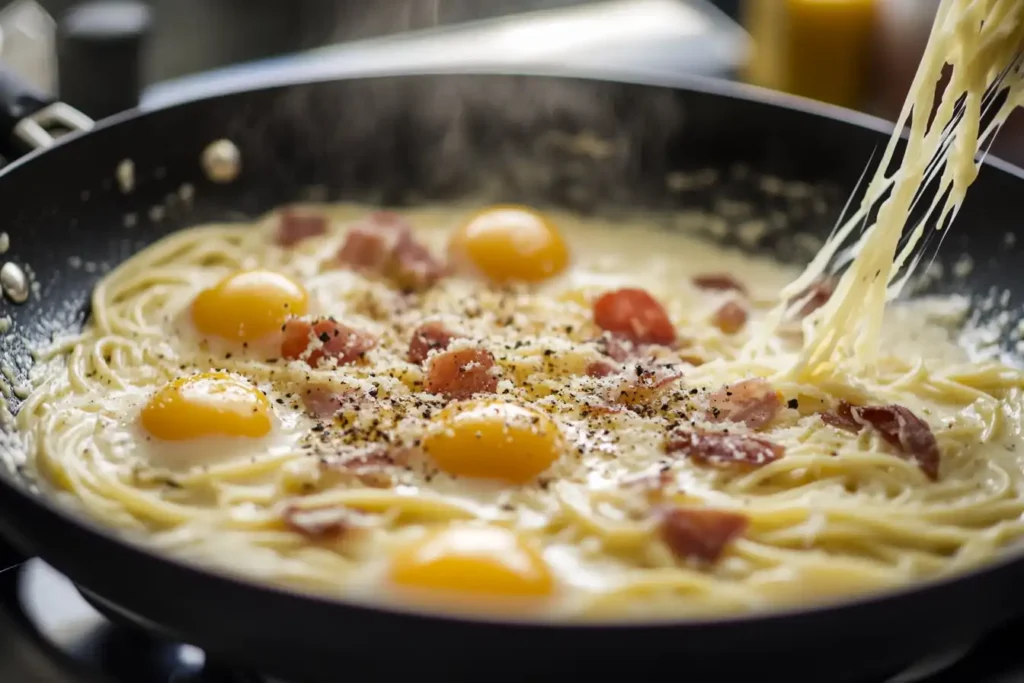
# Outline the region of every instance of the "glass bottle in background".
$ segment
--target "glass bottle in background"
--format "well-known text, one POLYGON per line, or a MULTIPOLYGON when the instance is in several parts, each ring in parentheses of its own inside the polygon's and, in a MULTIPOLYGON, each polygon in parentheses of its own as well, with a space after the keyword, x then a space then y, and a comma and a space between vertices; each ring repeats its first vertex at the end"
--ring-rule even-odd
MULTIPOLYGON (((873 94, 868 111, 890 121, 898 118, 926 47, 931 28, 941 0, 879 0, 877 38, 871 78, 873 94)), ((992 153, 1018 165, 1024 165, 1024 112, 1017 111, 1005 124, 992 148, 992 153)))
POLYGON ((754 84, 851 108, 862 108, 867 98, 871 61, 871 50, 877 0, 745 0, 740 17, 752 37, 754 45, 746 72, 746 79, 754 84))

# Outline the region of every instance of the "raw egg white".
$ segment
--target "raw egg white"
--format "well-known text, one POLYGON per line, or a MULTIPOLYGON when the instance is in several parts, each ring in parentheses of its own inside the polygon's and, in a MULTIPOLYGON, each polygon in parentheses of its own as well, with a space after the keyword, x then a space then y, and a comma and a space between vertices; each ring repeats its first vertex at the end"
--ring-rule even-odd
POLYGON ((244 378, 220 372, 210 372, 182 377, 167 384, 151 395, 141 408, 134 424, 124 426, 129 430, 142 433, 143 439, 136 438, 136 456, 154 466, 176 470, 228 461, 256 453, 263 457, 281 455, 295 448, 301 437, 305 426, 301 415, 285 411, 275 412, 272 400, 262 391, 244 378))

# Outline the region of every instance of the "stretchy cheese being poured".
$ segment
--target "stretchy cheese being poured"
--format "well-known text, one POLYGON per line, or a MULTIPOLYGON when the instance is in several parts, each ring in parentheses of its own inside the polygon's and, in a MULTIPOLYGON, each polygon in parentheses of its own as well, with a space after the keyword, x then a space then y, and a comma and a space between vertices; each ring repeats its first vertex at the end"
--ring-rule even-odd
POLYGON ((852 360, 859 372, 869 371, 878 353, 879 334, 886 300, 896 296, 924 254, 917 247, 927 231, 948 228, 977 174, 983 151, 1010 114, 1024 99, 1024 4, 1017 0, 942 0, 925 53, 895 130, 858 211, 841 225, 802 275, 781 293, 783 302, 797 301, 790 308, 800 308, 802 295, 823 276, 855 229, 876 215, 852 250, 856 255, 826 306, 805 320, 806 344, 790 374, 807 378, 850 366, 852 360), (936 188, 924 218, 911 226, 911 213, 928 188, 936 188), (891 175, 887 173, 906 125, 910 131, 901 164, 891 175), (935 108, 936 88, 946 72, 951 75, 935 108), (991 114, 987 128, 981 130, 985 112, 991 114))

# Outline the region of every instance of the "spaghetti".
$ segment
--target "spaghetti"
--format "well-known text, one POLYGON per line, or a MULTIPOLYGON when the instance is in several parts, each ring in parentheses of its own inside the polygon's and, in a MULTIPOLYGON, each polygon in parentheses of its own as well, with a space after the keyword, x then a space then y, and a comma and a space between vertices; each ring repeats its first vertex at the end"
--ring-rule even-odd
POLYGON ((903 163, 892 177, 884 173, 895 153, 895 137, 862 206, 799 277, 779 265, 653 230, 498 206, 469 218, 450 208, 381 215, 355 206, 291 207, 250 226, 208 225, 173 234, 128 260, 102 280, 93 295, 93 317, 82 334, 43 353, 17 421, 40 475, 66 499, 138 541, 214 567, 318 592, 377 601, 441 600, 446 608, 511 609, 572 618, 673 616, 746 611, 895 587, 983 564, 1024 532, 1024 467, 1020 437, 1024 375, 993 361, 972 360, 954 341, 966 304, 956 300, 916 300, 886 307, 930 222, 920 221, 899 244, 915 198, 931 177, 941 188, 929 214, 941 225, 951 220, 976 172, 975 154, 1022 95, 1018 50, 1024 42, 1024 9, 1016 1, 944 1, 902 121, 913 124, 903 163), (889 193, 830 299, 815 286, 874 203, 889 193), (945 60, 953 73, 931 125, 913 112, 926 111, 945 60), (1001 87, 1009 93, 989 128, 979 129, 985 100, 1001 87), (435 255, 447 244, 455 275, 438 268, 435 255), (803 315, 799 329, 784 320, 803 315))

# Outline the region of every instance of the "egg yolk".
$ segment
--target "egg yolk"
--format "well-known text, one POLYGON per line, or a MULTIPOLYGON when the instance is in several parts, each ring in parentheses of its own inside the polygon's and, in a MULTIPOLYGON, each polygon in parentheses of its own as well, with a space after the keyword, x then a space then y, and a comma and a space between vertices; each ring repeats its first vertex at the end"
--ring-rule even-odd
POLYGON ((497 527, 455 527, 445 528, 428 533, 426 537, 401 549, 392 560, 390 567, 390 578, 393 583, 406 587, 480 596, 509 597, 542 597, 552 593, 554 581, 550 570, 539 552, 511 531, 497 527))
POLYGON ((271 431, 271 406, 268 398, 256 388, 243 380, 224 373, 203 373, 178 379, 162 387, 144 407, 140 417, 143 428, 151 435, 162 440, 177 441, 215 436, 246 437, 262 437, 271 431))
POLYGON ((526 483, 549 467, 558 457, 562 449, 562 438, 558 426, 549 416, 535 409, 501 401, 485 400, 452 404, 437 414, 434 424, 423 439, 423 448, 441 469, 452 475, 503 480, 515 483, 526 483))
POLYGON ((566 268, 569 260, 568 249, 556 226, 541 214, 527 207, 515 206, 495 206, 477 214, 453 233, 449 241, 449 252, 455 264, 462 264, 478 272, 488 279, 498 283, 517 281, 531 283, 541 282, 558 274, 566 268))
POLYGON ((197 330, 205 334, 235 341, 249 342, 261 339, 280 329, 289 317, 306 315, 309 296, 303 287, 282 274, 264 270, 249 270, 230 275, 212 287, 203 291, 193 300, 192 317, 197 330))

